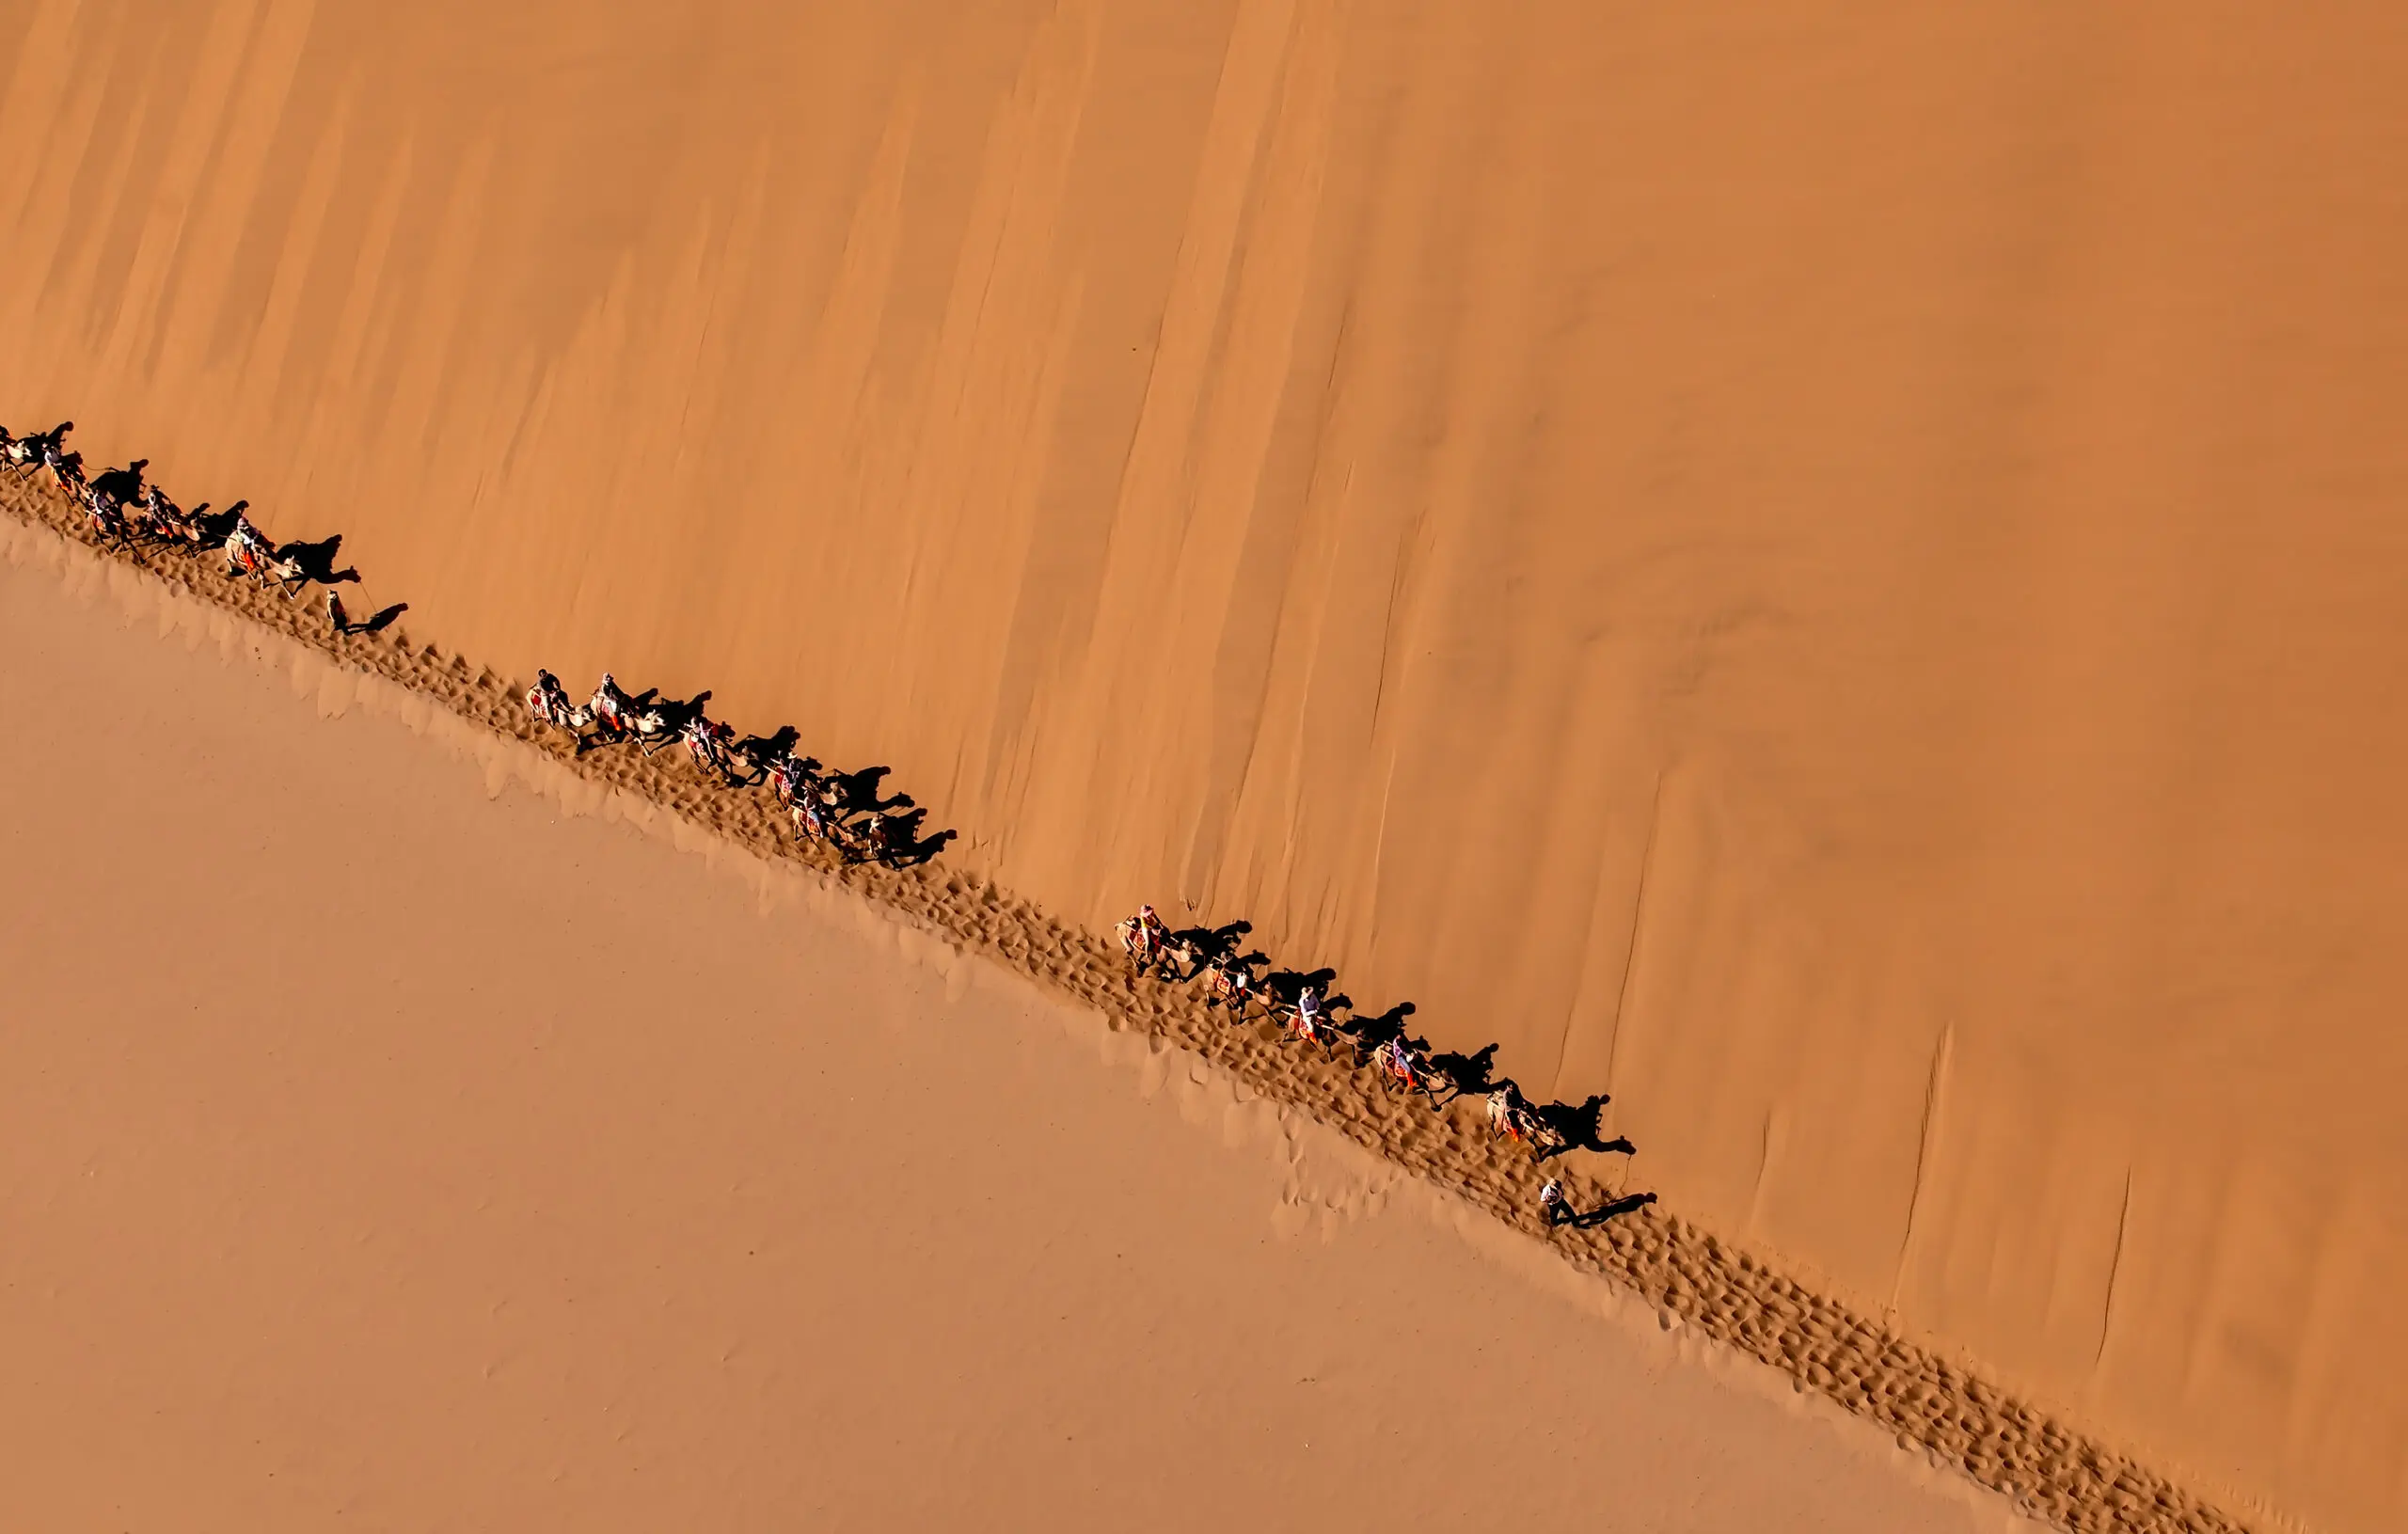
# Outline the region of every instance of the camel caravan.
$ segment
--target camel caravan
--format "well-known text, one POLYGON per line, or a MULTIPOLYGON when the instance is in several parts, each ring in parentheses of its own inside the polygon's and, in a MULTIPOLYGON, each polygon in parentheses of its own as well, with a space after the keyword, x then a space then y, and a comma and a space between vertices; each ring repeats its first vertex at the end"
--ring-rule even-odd
MULTIPOLYGON (((1493 1077, 1494 1043, 1471 1054, 1438 1052, 1404 1029, 1410 1003, 1370 1018, 1356 1014, 1348 997, 1329 991, 1335 972, 1270 971, 1264 954, 1238 952, 1249 923, 1173 932, 1149 904, 1117 926, 1134 978, 1154 974, 1177 986, 1204 981, 1204 1006, 1224 1012, 1234 1026, 1259 1020, 1273 1024, 1282 1044, 1317 1047, 1328 1058, 1347 1050, 1354 1067, 1372 1068, 1383 1089, 1442 1110, 1463 1098, 1481 1098, 1493 1134, 1529 1148, 1540 1162, 1576 1150, 1629 1154, 1629 1141, 1599 1139, 1602 1094, 1579 1105, 1532 1104, 1512 1080, 1493 1077)), ((569 735, 574 755, 631 743, 647 758, 681 745, 704 780, 734 790, 768 785, 799 845, 823 846, 845 862, 901 866, 933 858, 955 832, 921 833, 925 814, 906 794, 880 795, 884 767, 840 773, 796 751, 797 729, 743 738, 704 711, 711 693, 673 701, 652 689, 630 693, 608 672, 580 705, 550 671, 541 671, 523 700, 533 720, 569 735)), ((148 459, 87 477, 81 454, 66 447, 72 420, 21 437, 0 427, 0 466, 22 478, 46 474, 84 514, 95 542, 142 562, 150 551, 217 552, 226 575, 294 600, 311 585, 325 587, 326 615, 337 635, 381 632, 407 607, 399 603, 355 622, 333 588, 360 580, 357 570, 335 568, 340 534, 314 544, 274 542, 250 519, 246 500, 213 514, 206 502, 185 510, 146 477, 148 459)), ((1560 1179, 1548 1180, 1539 1209, 1546 1225, 1592 1226, 1656 1201, 1653 1193, 1625 1196, 1584 1213, 1572 1210, 1560 1179)))
MULTIPOLYGON (((64 441, 74 426, 71 419, 41 433, 18 437, 0 426, 0 462, 22 476, 44 471, 82 512, 97 542, 141 561, 145 549, 165 548, 222 553, 227 576, 244 577, 294 598, 312 582, 330 586, 360 579, 356 569, 336 570, 333 565, 341 536, 316 543, 274 544, 247 516, 247 500, 213 514, 207 502, 185 510, 146 477, 147 458, 87 477, 81 453, 67 450, 64 441)), ((352 625, 330 590, 329 606, 339 630, 350 632, 382 627, 403 609, 397 606, 366 624, 352 625)))
MULTIPOLYGON (((795 730, 738 740, 733 729, 704 713, 709 692, 684 701, 660 698, 657 689, 629 694, 607 672, 585 704, 575 704, 550 672, 542 672, 525 698, 531 717, 572 736, 576 754, 620 744, 635 744, 646 758, 681 744, 705 779, 735 788, 770 783, 799 840, 827 846, 845 862, 897 866, 932 858, 954 833, 921 834, 925 814, 907 795, 881 796, 877 787, 884 767, 851 773, 832 772, 815 758, 794 754, 795 730)), ((225 575, 294 600, 313 585, 325 587, 326 618, 337 635, 379 633, 407 609, 402 603, 356 621, 333 588, 361 579, 356 569, 336 569, 341 535, 316 543, 276 543, 250 518, 246 500, 214 513, 204 503, 185 510, 146 477, 147 459, 87 476, 81 454, 67 447, 72 420, 22 437, 0 427, 0 464, 21 477, 46 475, 81 511, 96 543, 143 563, 154 549, 219 554, 225 575)))
POLYGON ((795 842, 826 846, 846 863, 873 862, 891 867, 928 860, 954 833, 919 834, 927 811, 916 808, 909 795, 879 796, 875 783, 887 770, 879 767, 854 773, 831 772, 815 757, 795 753, 798 733, 790 725, 768 736, 737 737, 732 727, 704 714, 708 691, 685 701, 661 700, 654 690, 630 694, 607 672, 584 704, 577 704, 552 672, 540 670, 524 701, 532 719, 568 734, 576 754, 620 743, 635 743, 646 757, 682 744, 702 777, 733 789, 768 784, 791 826, 795 842))
MULTIPOLYGON (((1135 977, 1152 973, 1172 984, 1205 983, 1204 1006, 1225 1011, 1234 1025, 1260 1020, 1275 1025, 1282 1044, 1313 1044, 1331 1059, 1344 1049, 1355 1068, 1370 1067, 1384 1090, 1443 1110, 1461 1098, 1481 1099, 1484 1119, 1494 1136, 1529 1147, 1539 1162, 1576 1150, 1628 1155, 1636 1149, 1626 1138, 1600 1139, 1601 1114, 1609 1098, 1600 1093, 1580 1104, 1533 1104, 1513 1080, 1493 1075, 1494 1043, 1469 1054, 1432 1051, 1429 1040, 1408 1034, 1403 1020, 1416 1009, 1408 1003, 1373 1016, 1356 1015, 1348 997, 1329 991, 1335 972, 1269 972, 1265 955, 1239 952, 1250 924, 1172 932, 1149 903, 1116 925, 1117 936, 1135 977)), ((1656 1201, 1653 1193, 1624 1196, 1586 1212, 1573 1210, 1560 1179, 1548 1179, 1539 1210, 1547 1226, 1592 1226, 1656 1201)))

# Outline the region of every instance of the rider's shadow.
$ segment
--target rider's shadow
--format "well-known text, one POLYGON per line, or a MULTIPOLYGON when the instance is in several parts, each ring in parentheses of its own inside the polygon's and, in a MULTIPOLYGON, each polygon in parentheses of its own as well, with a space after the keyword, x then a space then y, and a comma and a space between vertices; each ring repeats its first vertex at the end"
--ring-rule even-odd
POLYGON ((329 592, 329 617, 339 634, 379 634, 391 625, 409 608, 406 602, 391 604, 363 621, 354 621, 349 619, 338 597, 329 592))
POLYGON ((122 501, 131 502, 141 495, 143 484, 143 471, 150 460, 137 459, 126 467, 105 470, 90 482, 90 487, 95 492, 122 501))
POLYGON ((834 807, 839 814, 848 815, 856 814, 883 814, 892 809, 910 809, 915 803, 908 793, 880 798, 878 783, 892 771, 886 766, 872 766, 853 772, 829 774, 824 781, 837 795, 834 807))
POLYGON ((222 545, 231 533, 238 520, 250 505, 246 498, 237 501, 222 512, 204 514, 204 509, 197 508, 188 517, 201 534, 203 543, 212 546, 222 545))
MULTIPOLYGON (((915 866, 928 862, 938 856, 948 843, 957 838, 958 832, 950 828, 926 835, 914 837, 904 850, 894 858, 895 866, 915 866)), ((926 814, 924 810, 914 814, 926 814)))
POLYGON ((1494 1077, 1494 1062, 1500 1046, 1493 1042, 1471 1053, 1443 1052, 1431 1056, 1429 1064, 1432 1070, 1447 1082, 1456 1097, 1482 1095, 1497 1089, 1504 1083, 1494 1077))
POLYGON ((295 562, 305 579, 321 584, 357 583, 362 578, 356 568, 336 569, 334 563, 344 535, 338 533, 315 543, 293 542, 280 546, 276 556, 278 561, 295 562))
MULTIPOLYGON (((1312 972, 1275 971, 1265 976, 1260 988, 1264 996, 1288 1005, 1294 1005, 1306 988, 1323 993, 1336 977, 1335 969, 1323 968, 1312 972)), ((1337 999, 1324 996, 1324 1005, 1334 1004, 1337 999)))
POLYGON ((1173 941, 1187 943, 1198 953, 1206 965, 1229 962, 1240 940, 1252 932, 1251 923, 1241 920, 1218 927, 1199 926, 1173 931, 1170 935, 1173 941))
POLYGON ((1426 1050, 1427 1040, 1407 1036, 1404 1020, 1418 1011, 1414 1003, 1405 1002, 1395 1004, 1385 1012, 1368 1017, 1357 1016, 1335 1026, 1352 1048, 1357 1064, 1390 1041, 1402 1040, 1418 1051, 1426 1050))
POLYGON ((1542 1162, 1576 1150, 1626 1154, 1635 1153, 1635 1147, 1625 1138, 1618 1137, 1610 1142, 1600 1139, 1603 1109, 1610 1099, 1608 1095, 1596 1094, 1578 1106, 1558 1103, 1533 1106, 1534 1114, 1560 1139, 1559 1144, 1535 1153, 1534 1160, 1542 1162))
POLYGON ((737 741, 733 749, 737 754, 756 765, 756 776, 752 780, 756 783, 766 776, 768 764, 783 760, 790 754, 800 736, 798 728, 787 723, 768 735, 748 735, 737 741))

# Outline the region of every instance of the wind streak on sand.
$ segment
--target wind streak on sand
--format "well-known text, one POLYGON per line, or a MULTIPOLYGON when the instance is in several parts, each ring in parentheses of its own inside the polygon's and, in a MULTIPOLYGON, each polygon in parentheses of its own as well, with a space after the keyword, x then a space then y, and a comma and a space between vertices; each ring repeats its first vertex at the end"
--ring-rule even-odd
MULTIPOLYGON (((826 849, 793 845, 771 803, 673 770, 673 763, 624 754, 576 756, 525 713, 522 685, 410 642, 402 631, 337 633, 323 616, 246 583, 217 578, 206 561, 178 561, 144 566, 154 577, 438 702, 470 721, 544 751, 589 780, 648 799, 765 858, 790 858, 1102 1012, 1115 1028, 1135 1029, 1216 1062, 1259 1094, 1297 1108, 1518 1229, 1550 1238, 1536 1208, 1545 1174, 1526 1161, 1501 1159, 1468 1107, 1435 1115, 1417 1111, 1339 1062, 1284 1050, 1259 1030, 1228 1028, 1187 988, 1131 975, 1114 941, 1064 925, 999 888, 933 866, 846 865, 826 849)), ((2081 1533, 2233 1534, 2246 1526, 2156 1473, 1724 1243, 1658 1205, 1593 1229, 1558 1228, 1550 1239, 1568 1262, 1628 1286, 1664 1314, 1780 1369, 2011 1499, 2024 1511, 2081 1533)), ((78 544, 102 548, 67 498, 39 482, 12 476, 0 485, 0 507, 78 544)), ((1567 1191, 1592 1204, 1610 1194, 1566 1173, 1567 1191)))

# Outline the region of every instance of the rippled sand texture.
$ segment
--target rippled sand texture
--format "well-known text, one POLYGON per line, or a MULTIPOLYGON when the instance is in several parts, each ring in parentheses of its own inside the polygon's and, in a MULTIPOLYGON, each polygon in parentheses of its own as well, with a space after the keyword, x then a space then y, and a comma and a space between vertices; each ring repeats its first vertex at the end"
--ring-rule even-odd
POLYGON ((1358 1002, 1413 998, 1439 1040, 1504 1039, 1506 1070, 1562 1095, 1607 1088, 1668 1206, 1783 1259, 2233 1501, 2369 1531, 2408 1518, 2408 1268, 2401 812, 2408 366, 2408 31, 2371 3, 2296 16, 2166 5, 2095 19, 1992 1, 1763 20, 1756 8, 1427 5, 689 6, 672 25, 648 7, 1 2, 0 420, 81 415, 94 457, 144 453, 185 498, 251 497, 279 536, 332 532, 420 633, 500 667, 710 688, 739 722, 794 720, 832 756, 882 762, 966 838, 947 856, 1089 925, 1145 897, 1256 920, 1276 951, 1338 964, 1358 1002))

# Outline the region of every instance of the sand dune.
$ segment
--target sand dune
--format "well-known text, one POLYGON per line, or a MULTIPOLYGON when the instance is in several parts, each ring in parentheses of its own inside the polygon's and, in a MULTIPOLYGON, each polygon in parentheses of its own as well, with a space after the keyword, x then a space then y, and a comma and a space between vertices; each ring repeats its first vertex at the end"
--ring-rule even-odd
MULTIPOLYGON (((1394 1093, 1343 1053, 1293 1048, 1266 1018, 1241 1024, 1205 1007, 1198 986, 1133 973, 1111 940, 1067 926, 1006 891, 919 860, 896 866, 842 862, 824 842, 796 842, 767 798, 627 749, 576 751, 560 732, 531 720, 517 686, 392 631, 337 630, 327 615, 261 584, 229 577, 214 556, 100 546, 82 512, 38 479, 0 482, 0 501, 24 521, 0 520, 0 557, 62 570, 82 590, 105 582, 127 614, 292 672, 296 689, 334 713, 361 702, 441 736, 483 767, 489 795, 521 780, 586 811, 656 826, 680 846, 757 860, 766 899, 780 870, 798 867, 855 892, 945 948, 984 956, 1102 1012, 1109 1028, 1136 1039, 1149 1091, 1176 1078, 1191 1116, 1198 1106, 1188 1083, 1205 1088, 1204 1114, 1257 1097, 1313 1119, 1385 1159, 1384 1187, 1402 1169, 1454 1200, 1450 1222, 1478 1236, 1480 1212, 1544 1240, 1557 1262, 1610 1278, 1655 1308, 1662 1329, 1685 1328, 1771 1368, 1991 1491, 2076 1534, 2234 1534, 2224 1511, 2080 1428, 1956 1366, 1683 1219, 1643 1204, 1602 1224, 1552 1226, 1538 1215, 1542 1177, 1560 1178, 1577 1210, 1609 1202, 1590 1173, 1624 1170, 1621 1158, 1576 1151, 1545 1168, 1496 1138, 1477 1098, 1439 1106, 1394 1093)), ((1543 1260, 1536 1272, 1559 1281, 1563 1271, 1543 1260)))
POLYGON ((0 710, 69 723, 81 751, 13 750, 0 771, 9 803, 43 807, 0 826, 0 1342, 11 1362, 0 1402, 12 1527, 269 1530, 346 1527, 537 1529, 1465 1527, 1509 1522, 1739 1531, 1840 1527, 2006 1534, 2036 1527, 1754 1367, 1719 1366, 1483 1219, 1473 1226, 1339 1136, 1198 1067, 1166 1083, 1147 1043, 807 878, 701 857, 523 785, 561 771, 523 746, 404 724, 334 668, 261 636, 149 591, 75 600, 49 570, 0 560, 0 710))
POLYGON ((1557 1093, 1611 1089, 1648 1180, 1683 1211, 2240 1503, 2358 1530, 2408 1517, 2403 1132, 2401 720, 2402 441, 2388 424, 2408 376, 2401 32, 2371 4, 2294 17, 2166 7, 2074 18, 1996 3, 1765 21, 1739 8, 1085 4, 985 8, 699 5, 678 29, 616 7, 0 3, 11 64, 0 114, 0 420, 82 413, 95 453, 145 454, 187 497, 253 496, 281 535, 333 532, 427 636, 514 673, 614 666, 893 766, 966 839, 954 860, 1089 926, 1146 896, 1243 916, 1457 1045, 1503 1038, 1514 1074, 1557 1093))

